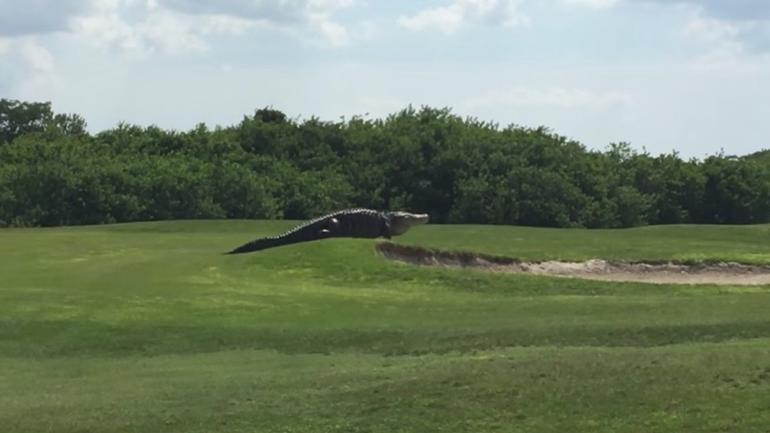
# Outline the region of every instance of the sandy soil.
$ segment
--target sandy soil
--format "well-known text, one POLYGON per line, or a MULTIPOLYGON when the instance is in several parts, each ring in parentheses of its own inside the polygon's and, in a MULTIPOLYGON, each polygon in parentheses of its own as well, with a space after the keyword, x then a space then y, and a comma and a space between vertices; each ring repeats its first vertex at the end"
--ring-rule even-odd
POLYGON ((770 285, 770 267, 755 266, 736 263, 682 264, 670 263, 616 263, 598 259, 581 262, 546 261, 540 262, 523 262, 512 259, 462 252, 447 252, 390 243, 379 243, 376 250, 388 259, 420 265, 472 268, 477 268, 493 272, 524 273, 572 278, 580 278, 596 280, 676 284, 756 285, 770 285))

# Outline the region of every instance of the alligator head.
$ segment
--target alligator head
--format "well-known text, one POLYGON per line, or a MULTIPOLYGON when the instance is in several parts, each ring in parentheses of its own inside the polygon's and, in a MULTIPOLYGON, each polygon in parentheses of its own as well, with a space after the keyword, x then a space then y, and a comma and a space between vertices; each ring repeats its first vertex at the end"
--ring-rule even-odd
POLYGON ((427 223, 429 220, 428 214, 417 214, 400 211, 394 211, 392 212, 388 212, 388 216, 390 220, 390 234, 395 236, 403 234, 413 226, 427 223))

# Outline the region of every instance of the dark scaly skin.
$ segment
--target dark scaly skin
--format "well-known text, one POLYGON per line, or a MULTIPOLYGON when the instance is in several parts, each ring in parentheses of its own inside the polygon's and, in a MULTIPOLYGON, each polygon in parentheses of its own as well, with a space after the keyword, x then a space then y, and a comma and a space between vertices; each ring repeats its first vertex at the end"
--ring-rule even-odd
POLYGON ((411 220, 418 220, 422 223, 427 222, 427 215, 396 212, 387 212, 358 208, 338 211, 308 221, 280 235, 257 239, 232 250, 227 254, 235 254, 252 252, 274 247, 335 237, 366 238, 390 237, 405 232, 411 225, 416 224, 411 220), (398 227, 393 227, 394 222, 398 227))

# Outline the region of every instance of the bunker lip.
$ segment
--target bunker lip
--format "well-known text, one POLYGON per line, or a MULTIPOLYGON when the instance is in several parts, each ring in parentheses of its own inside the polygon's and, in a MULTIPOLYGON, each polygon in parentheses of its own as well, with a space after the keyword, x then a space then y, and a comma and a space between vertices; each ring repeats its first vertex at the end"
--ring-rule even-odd
POLYGON ((376 251, 388 259, 417 265, 459 268, 473 268, 493 272, 529 274, 560 277, 622 282, 638 282, 664 284, 760 285, 770 285, 770 266, 749 265, 731 262, 699 263, 655 262, 613 262, 600 259, 594 259, 582 262, 554 261, 527 262, 512 258, 460 251, 445 251, 414 246, 401 245, 389 242, 376 243, 376 251))

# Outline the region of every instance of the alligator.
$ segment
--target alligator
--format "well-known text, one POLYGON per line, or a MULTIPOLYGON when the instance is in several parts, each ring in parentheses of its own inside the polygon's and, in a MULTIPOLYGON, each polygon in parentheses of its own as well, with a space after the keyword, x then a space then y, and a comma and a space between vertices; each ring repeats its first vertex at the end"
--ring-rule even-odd
POLYGON ((290 244, 319 240, 335 237, 364 238, 374 238, 383 237, 389 239, 393 236, 401 235, 416 225, 427 223, 429 219, 428 214, 418 214, 400 211, 382 211, 360 208, 342 210, 327 214, 308 221, 282 234, 257 239, 240 246, 227 253, 232 254, 247 253, 290 244))

